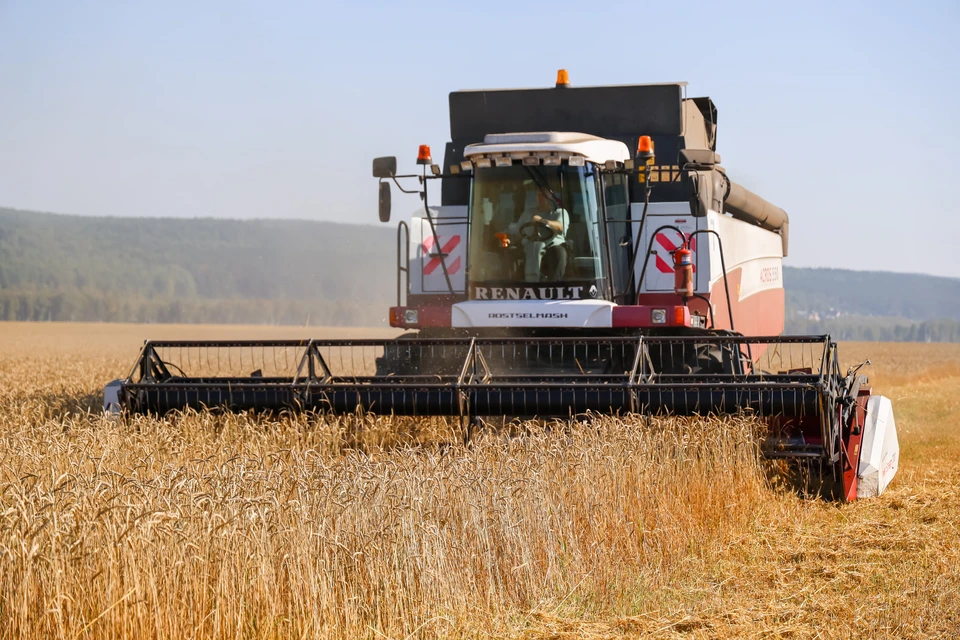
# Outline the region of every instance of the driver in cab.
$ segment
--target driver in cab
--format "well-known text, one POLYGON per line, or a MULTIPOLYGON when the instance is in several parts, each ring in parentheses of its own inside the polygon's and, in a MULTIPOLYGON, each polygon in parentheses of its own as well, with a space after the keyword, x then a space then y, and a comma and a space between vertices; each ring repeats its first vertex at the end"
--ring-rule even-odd
POLYGON ((520 236, 525 252, 525 282, 562 281, 568 261, 568 255, 565 243, 567 231, 569 227, 569 213, 559 206, 552 193, 548 195, 543 189, 537 189, 537 207, 535 211, 526 210, 516 224, 516 233, 520 236))

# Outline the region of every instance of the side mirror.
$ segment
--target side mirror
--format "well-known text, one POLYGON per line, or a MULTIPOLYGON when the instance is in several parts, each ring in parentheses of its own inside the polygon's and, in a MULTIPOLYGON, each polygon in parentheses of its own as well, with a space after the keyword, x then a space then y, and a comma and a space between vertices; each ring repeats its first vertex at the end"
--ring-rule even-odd
POLYGON ((389 222, 391 213, 391 193, 390 184, 387 182, 381 182, 379 185, 379 215, 380 221, 385 223, 389 222))
POLYGON ((711 186, 707 172, 693 170, 686 172, 685 181, 689 183, 691 208, 694 216, 699 217, 707 216, 707 212, 711 207, 711 186))
POLYGON ((378 178, 389 178, 396 175, 397 165, 396 157, 391 156, 389 157, 381 157, 373 159, 373 177, 378 178))

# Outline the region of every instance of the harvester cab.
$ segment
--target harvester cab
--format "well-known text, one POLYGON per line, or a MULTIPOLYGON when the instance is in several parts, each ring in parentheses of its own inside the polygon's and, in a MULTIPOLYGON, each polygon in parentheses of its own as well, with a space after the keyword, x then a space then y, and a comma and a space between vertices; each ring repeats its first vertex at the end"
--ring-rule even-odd
POLYGON ((108 386, 110 407, 121 411, 162 413, 187 407, 447 416, 458 419, 466 438, 481 416, 564 418, 592 413, 702 415, 710 413, 748 413, 766 423, 765 456, 810 461, 832 479, 844 499, 880 494, 896 471, 899 451, 890 401, 875 395, 857 370, 841 371, 835 343, 827 336, 783 336, 784 298, 781 263, 788 249, 788 214, 730 179, 717 154, 717 109, 709 98, 685 98, 686 83, 575 88, 561 71, 556 88, 451 92, 451 135, 440 166, 426 144, 416 154, 420 172, 399 175, 395 156, 373 160, 382 222, 391 220, 391 185, 422 198, 424 206, 397 226, 397 302, 389 312, 390 325, 409 331, 395 340, 147 342, 130 376, 108 386), (431 200, 430 184, 440 186, 439 205, 431 200))

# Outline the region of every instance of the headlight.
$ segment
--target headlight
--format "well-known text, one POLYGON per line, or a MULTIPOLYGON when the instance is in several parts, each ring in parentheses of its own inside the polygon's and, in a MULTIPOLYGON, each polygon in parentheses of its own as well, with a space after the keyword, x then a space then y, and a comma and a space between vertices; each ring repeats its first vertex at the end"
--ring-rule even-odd
POLYGON ((404 322, 407 324, 418 324, 418 309, 406 309, 404 312, 404 322))
POLYGON ((653 309, 651 312, 651 322, 654 324, 666 324, 666 309, 653 309))

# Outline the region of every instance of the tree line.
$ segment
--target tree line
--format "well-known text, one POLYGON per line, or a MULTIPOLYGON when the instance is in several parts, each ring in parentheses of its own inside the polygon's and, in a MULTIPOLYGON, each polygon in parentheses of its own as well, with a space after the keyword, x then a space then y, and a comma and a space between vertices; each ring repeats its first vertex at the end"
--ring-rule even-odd
POLYGON ((142 322, 312 324, 382 326, 395 295, 395 233, 392 229, 307 221, 104 218, 69 216, 0 209, 0 320, 142 322))
POLYGON ((960 321, 948 319, 913 321, 900 318, 880 317, 843 316, 818 321, 788 316, 785 329, 786 333, 798 335, 815 335, 830 334, 835 340, 854 341, 936 342, 960 342, 960 321))
MULTIPOLYGON (((213 323, 245 323, 384 326, 389 306, 394 303, 396 282, 396 228, 293 220, 156 219, 67 216, 0 208, 0 320, 213 323)), ((960 279, 907 274, 784 267, 788 333, 828 333, 844 340, 960 341, 960 279)))
POLYGON ((335 326, 385 326, 388 307, 384 305, 351 301, 236 299, 160 297, 147 298, 134 295, 113 295, 107 292, 51 289, 27 290, 0 290, 0 321, 61 321, 94 322, 253 324, 335 326))

